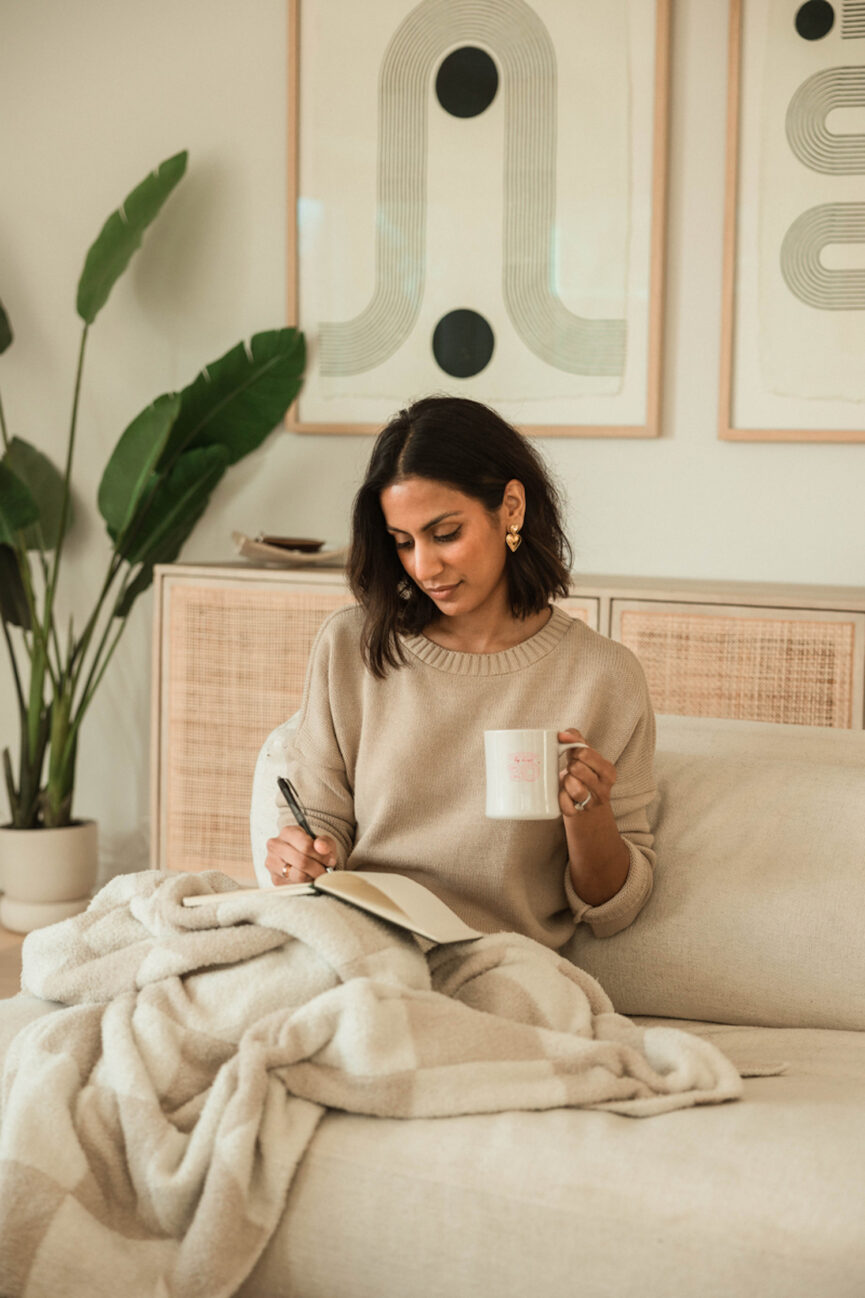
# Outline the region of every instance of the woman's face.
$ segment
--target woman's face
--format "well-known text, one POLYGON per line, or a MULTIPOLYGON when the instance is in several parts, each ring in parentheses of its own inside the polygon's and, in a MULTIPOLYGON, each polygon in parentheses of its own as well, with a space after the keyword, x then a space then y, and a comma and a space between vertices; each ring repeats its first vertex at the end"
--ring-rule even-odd
POLYGON ((510 522, 522 523, 523 499, 521 483, 509 483, 505 491, 505 503, 493 518, 479 501, 446 484, 411 476, 392 484, 381 492, 380 500, 386 524, 406 573, 428 595, 445 617, 471 613, 507 598, 505 533, 510 522))

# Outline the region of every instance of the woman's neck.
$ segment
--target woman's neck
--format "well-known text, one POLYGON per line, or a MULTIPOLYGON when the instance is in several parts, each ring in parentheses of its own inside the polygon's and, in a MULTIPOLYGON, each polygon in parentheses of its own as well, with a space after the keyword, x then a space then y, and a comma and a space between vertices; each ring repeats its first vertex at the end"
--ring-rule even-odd
POLYGON ((481 654, 492 654, 512 648, 530 638, 546 625, 552 614, 552 609, 548 607, 524 619, 517 619, 509 611, 505 614, 485 613, 480 612, 463 618, 440 615, 424 628, 423 635, 434 643, 450 651, 481 654))

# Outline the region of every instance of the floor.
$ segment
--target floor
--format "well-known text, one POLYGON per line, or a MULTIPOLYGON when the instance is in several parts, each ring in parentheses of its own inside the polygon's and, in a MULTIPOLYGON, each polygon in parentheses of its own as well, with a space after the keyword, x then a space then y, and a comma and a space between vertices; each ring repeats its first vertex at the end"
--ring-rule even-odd
POLYGON ((21 945, 23 941, 23 935, 12 933, 0 926, 0 999, 15 995, 20 990, 21 950, 21 945))

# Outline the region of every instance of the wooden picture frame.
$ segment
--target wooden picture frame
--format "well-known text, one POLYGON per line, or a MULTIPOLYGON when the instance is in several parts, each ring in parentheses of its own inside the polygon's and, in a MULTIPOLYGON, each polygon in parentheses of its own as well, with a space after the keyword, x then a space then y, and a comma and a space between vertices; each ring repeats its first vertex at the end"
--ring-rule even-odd
POLYGON ((844 113, 865 106, 865 28, 862 5, 854 0, 796 5, 780 0, 730 0, 730 20, 719 435, 724 440, 844 443, 865 441, 865 275, 849 248, 865 242, 865 135, 849 129, 844 113))
POLYGON ((653 437, 660 431, 670 0, 503 0, 495 7, 445 0, 382 0, 366 7, 347 0, 289 0, 288 321, 305 330, 309 353, 306 381, 286 423, 296 433, 374 433, 410 399, 442 391, 486 401, 529 434, 551 436, 653 437))

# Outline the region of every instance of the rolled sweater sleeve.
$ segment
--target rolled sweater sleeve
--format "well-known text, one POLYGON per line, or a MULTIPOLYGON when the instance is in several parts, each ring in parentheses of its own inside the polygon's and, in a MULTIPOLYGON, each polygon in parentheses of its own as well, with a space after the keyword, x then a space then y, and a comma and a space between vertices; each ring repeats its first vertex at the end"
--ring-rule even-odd
POLYGON ((655 719, 643 672, 634 658, 636 687, 634 700, 637 718, 625 745, 615 761, 618 776, 611 798, 611 805, 618 829, 629 850, 630 860, 628 872, 622 887, 604 903, 593 907, 581 898, 573 887, 569 866, 565 870, 565 890, 568 902, 578 923, 587 923, 595 936, 600 938, 614 935, 632 923, 652 893, 654 864, 653 835, 648 813, 657 793, 652 769, 655 744, 655 719))
MULTIPOLYGON (((338 868, 343 869, 354 844, 355 830, 354 795, 344 748, 338 736, 334 713, 340 698, 340 683, 336 676, 334 660, 333 623, 338 613, 324 621, 313 644, 308 665, 301 705, 294 734, 286 741, 286 772, 297 790, 313 831, 333 838, 337 846, 338 868)), ((296 822, 280 797, 278 819, 280 828, 296 822)), ((351 715, 353 709, 342 706, 339 714, 351 715)))

